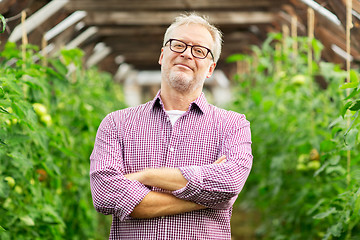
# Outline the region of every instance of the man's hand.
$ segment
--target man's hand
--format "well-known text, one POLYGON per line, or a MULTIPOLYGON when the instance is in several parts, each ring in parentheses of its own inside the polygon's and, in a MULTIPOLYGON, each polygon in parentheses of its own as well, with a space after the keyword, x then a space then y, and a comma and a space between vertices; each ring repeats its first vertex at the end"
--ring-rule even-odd
POLYGON ((219 164, 227 162, 226 161, 226 156, 224 155, 222 156, 213 163, 214 164, 219 164))
MULTIPOLYGON (((178 168, 160 168, 156 169, 145 169, 141 171, 125 175, 125 177, 131 180, 136 180, 140 182, 145 185, 150 186, 156 187, 171 191, 174 191, 185 187, 188 182, 183 176, 181 172, 178 168)), ((212 164, 221 164, 226 162, 226 157, 227 156, 223 155, 212 164)))

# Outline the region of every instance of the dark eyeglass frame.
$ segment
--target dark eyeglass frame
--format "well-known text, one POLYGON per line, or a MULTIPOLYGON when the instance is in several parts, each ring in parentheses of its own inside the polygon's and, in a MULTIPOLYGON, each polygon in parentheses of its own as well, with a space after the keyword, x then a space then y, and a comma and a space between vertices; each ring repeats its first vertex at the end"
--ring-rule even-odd
POLYGON ((177 53, 182 53, 186 51, 188 47, 191 47, 191 52, 192 56, 199 59, 203 59, 207 58, 208 54, 210 53, 212 57, 212 58, 214 62, 214 58, 213 54, 209 48, 199 45, 190 45, 180 40, 176 39, 170 39, 165 43, 164 47, 165 46, 169 43, 170 43, 169 46, 170 50, 177 53), (186 46, 183 51, 179 51, 173 50, 171 46, 171 42, 174 41, 174 40, 182 43, 186 46), (193 54, 193 48, 195 47, 199 47, 203 48, 207 50, 207 52, 204 57, 198 57, 193 54))

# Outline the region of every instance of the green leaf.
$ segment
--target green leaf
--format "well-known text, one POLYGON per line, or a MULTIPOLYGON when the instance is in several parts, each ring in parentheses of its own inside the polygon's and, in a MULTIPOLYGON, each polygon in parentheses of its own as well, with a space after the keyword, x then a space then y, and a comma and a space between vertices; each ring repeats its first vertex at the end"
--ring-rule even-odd
POLYGON ((350 125, 346 131, 344 135, 345 138, 348 133, 349 133, 350 129, 352 129, 353 124, 354 124, 359 117, 360 115, 359 116, 359 111, 357 111, 352 117, 353 119, 351 123, 350 124, 350 125))
POLYGON ((326 174, 337 173, 340 175, 344 175, 346 174, 346 170, 343 167, 339 166, 328 166, 330 167, 326 168, 326 174))
POLYGON ((67 67, 58 59, 50 59, 49 62, 55 69, 57 71, 55 71, 50 68, 45 69, 50 76, 53 75, 62 80, 67 78, 65 77, 68 71, 67 67))
POLYGON ((318 39, 313 38, 311 45, 312 43, 312 47, 314 51, 314 58, 317 60, 319 60, 321 56, 321 52, 323 48, 323 46, 320 41, 316 40, 318 39))
POLYGON ((356 100, 351 106, 349 109, 349 110, 354 111, 356 111, 360 109, 360 100, 356 100))
POLYGON ((347 100, 348 100, 354 97, 360 93, 360 89, 354 88, 356 89, 352 89, 354 90, 344 99, 347 100))
POLYGON ((351 69, 350 72, 350 82, 359 82, 358 75, 358 74, 355 70, 351 69))
POLYGON ((0 33, 1 33, 5 32, 6 26, 6 21, 3 15, 0 14, 0 17, 2 28, 0 28, 0 33))
POLYGON ((314 205, 316 206, 313 206, 309 211, 308 209, 307 215, 310 215, 320 207, 325 201, 325 199, 321 199, 314 205))
POLYGON ((329 164, 332 165, 337 165, 340 161, 341 158, 340 155, 336 155, 332 156, 329 160, 329 164))
POLYGON ((16 102, 12 102, 12 105, 11 105, 14 112, 18 117, 22 119, 25 118, 25 114, 21 106, 20 108, 20 105, 15 103, 16 102))
POLYGON ((83 51, 77 48, 73 49, 63 50, 61 50, 61 54, 63 58, 65 63, 67 66, 71 63, 74 63, 76 67, 77 66, 81 66, 82 62, 81 61, 82 56, 83 58, 84 53, 83 51))
POLYGON ((328 152, 333 151, 336 146, 336 143, 330 140, 325 140, 321 142, 320 147, 320 151, 323 152, 328 152))
POLYGON ((340 237, 341 235, 341 234, 343 227, 343 223, 341 222, 336 223, 338 224, 332 225, 329 229, 328 227, 328 232, 335 237, 340 237))
POLYGON ((25 225, 30 226, 35 226, 35 222, 34 221, 31 217, 27 215, 27 216, 20 217, 20 219, 25 225))
POLYGON ((3 113, 10 114, 6 109, 0 106, 0 112, 3 113))
POLYGON ((315 219, 321 219, 325 218, 331 214, 335 213, 336 212, 337 212, 336 208, 333 207, 331 208, 325 212, 319 213, 312 217, 315 219))
POLYGON ((341 111, 341 116, 344 118, 345 115, 347 110, 352 106, 353 102, 351 101, 349 101, 347 102, 346 103, 342 108, 341 111))
POLYGON ((324 168, 325 170, 326 168, 329 164, 329 162, 325 162, 327 163, 322 164, 320 168, 319 169, 315 171, 314 176, 315 177, 319 175, 323 170, 324 172, 324 168))
POLYGON ((45 205, 43 210, 41 211, 43 212, 45 216, 44 217, 44 221, 49 222, 54 222, 62 225, 66 225, 61 217, 55 210, 51 205, 45 205))
POLYGON ((0 224, 0 232, 5 232, 6 231, 0 224))
POLYGON ((350 147, 354 147, 356 145, 356 141, 358 133, 358 129, 354 128, 350 130, 349 131, 345 136, 345 141, 346 145, 348 145, 350 147))
POLYGON ((347 82, 349 83, 344 83, 344 84, 340 86, 340 89, 355 88, 357 87, 359 83, 357 82, 347 82))
POLYGON ((23 172, 27 172, 32 166, 32 161, 29 160, 27 156, 20 152, 15 152, 14 150, 14 152, 7 154, 7 155, 13 159, 12 164, 23 172))
POLYGON ((359 86, 359 81, 358 76, 356 71, 352 70, 350 70, 350 82, 345 83, 339 87, 342 89, 353 88, 357 88, 358 84, 359 86))

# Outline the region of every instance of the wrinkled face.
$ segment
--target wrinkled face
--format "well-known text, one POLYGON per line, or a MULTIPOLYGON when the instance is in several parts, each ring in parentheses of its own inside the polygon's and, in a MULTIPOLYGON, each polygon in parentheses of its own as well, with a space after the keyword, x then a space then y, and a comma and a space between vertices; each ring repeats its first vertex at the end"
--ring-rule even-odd
MULTIPOLYGON (((217 64, 213 61, 210 52, 206 59, 199 59, 192 56, 191 51, 191 47, 189 47, 182 53, 178 53, 171 51, 168 43, 162 48, 159 63, 161 65, 162 79, 162 83, 167 84, 177 91, 184 93, 202 89, 205 79, 211 76, 217 64)), ((170 33, 170 39, 175 39, 180 40, 190 45, 200 45, 208 48, 212 51, 214 44, 214 42, 210 33, 205 27, 195 24, 191 24, 187 25, 183 25, 176 28, 170 33)))

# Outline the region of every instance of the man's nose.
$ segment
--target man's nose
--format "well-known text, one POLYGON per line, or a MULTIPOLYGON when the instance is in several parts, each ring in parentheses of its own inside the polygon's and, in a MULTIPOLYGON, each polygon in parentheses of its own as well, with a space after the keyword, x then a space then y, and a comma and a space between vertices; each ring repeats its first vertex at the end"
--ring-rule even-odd
POLYGON ((190 59, 194 58, 193 57, 191 52, 192 50, 191 51, 191 46, 187 46, 185 50, 185 51, 180 55, 190 59))

